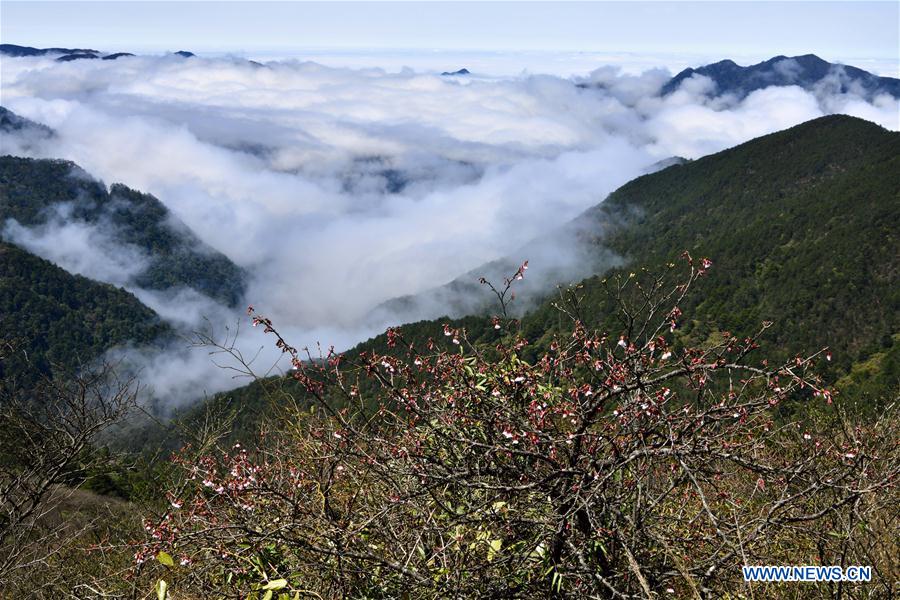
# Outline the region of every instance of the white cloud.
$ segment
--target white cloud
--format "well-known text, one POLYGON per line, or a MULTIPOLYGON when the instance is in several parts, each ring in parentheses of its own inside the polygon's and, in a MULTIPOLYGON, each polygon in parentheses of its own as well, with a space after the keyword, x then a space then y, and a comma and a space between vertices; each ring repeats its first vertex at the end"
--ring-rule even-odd
POLYGON ((13 219, 8 219, 0 228, 0 237, 20 246, 62 267, 67 271, 97 280, 122 286, 145 269, 147 262, 145 254, 135 246, 121 243, 114 238, 111 231, 100 226, 69 219, 70 205, 65 203, 57 206, 44 225, 29 229, 13 219))

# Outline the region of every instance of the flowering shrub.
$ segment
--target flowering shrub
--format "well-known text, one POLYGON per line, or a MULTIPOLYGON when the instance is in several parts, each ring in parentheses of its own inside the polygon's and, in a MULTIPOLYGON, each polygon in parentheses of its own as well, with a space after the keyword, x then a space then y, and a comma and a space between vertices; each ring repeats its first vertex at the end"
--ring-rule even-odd
POLYGON ((833 395, 810 373, 825 351, 774 366, 756 357, 757 337, 738 339, 725 332, 702 347, 682 347, 674 334, 685 317, 678 306, 713 263, 685 256, 685 265, 653 278, 630 276, 607 282, 620 304, 622 331, 592 332, 573 316, 571 330, 535 362, 520 358, 526 343, 505 313, 506 292, 526 273, 524 265, 495 292, 504 310, 492 322, 506 334, 493 348, 470 345, 465 331, 445 324, 441 338, 418 347, 404 339, 402 328, 387 331, 388 352, 348 357, 330 352, 317 358, 289 346, 269 319, 249 311, 294 363, 293 377, 301 383, 314 408, 296 411, 277 428, 263 430, 254 451, 238 447, 197 455, 188 448, 175 458, 185 478, 170 494, 169 509, 145 523, 149 537, 136 548, 137 571, 165 578, 173 590, 222 597, 656 597, 718 597, 739 587, 741 564, 813 563, 858 558, 890 582, 888 549, 853 542, 859 525, 874 527, 896 495, 898 445, 890 414, 865 426, 848 426, 833 406, 830 419, 780 419, 778 405, 787 401, 829 406, 833 395))

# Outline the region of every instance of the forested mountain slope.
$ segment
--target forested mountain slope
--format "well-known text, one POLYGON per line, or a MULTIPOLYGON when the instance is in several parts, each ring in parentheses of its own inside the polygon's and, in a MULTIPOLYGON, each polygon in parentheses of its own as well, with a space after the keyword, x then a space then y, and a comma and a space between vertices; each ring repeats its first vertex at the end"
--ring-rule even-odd
POLYGON ((0 363, 0 377, 6 385, 29 386, 39 377, 53 372, 72 373, 117 344, 150 342, 170 331, 154 312, 142 304, 128 291, 72 274, 16 246, 0 241, 0 339, 5 345, 0 363))
POLYGON ((51 138, 54 134, 53 130, 45 125, 40 124, 20 116, 4 107, 0 106, 0 132, 11 134, 26 130, 33 134, 39 135, 45 138, 51 138))
MULTIPOLYGON (((820 118, 752 141, 732 149, 630 181, 579 220, 602 224, 622 215, 631 215, 624 226, 614 228, 596 241, 627 258, 627 268, 659 266, 686 249, 696 256, 712 257, 716 272, 706 281, 694 313, 698 320, 743 335, 765 320, 777 322, 772 341, 786 354, 828 345, 835 350, 835 363, 846 370, 852 361, 890 343, 890 336, 900 330, 900 288, 898 281, 900 234, 900 135, 858 118, 837 115, 820 118)), ((525 319, 534 337, 545 335, 557 320, 553 309, 546 305, 525 319)), ((605 313, 599 276, 584 282, 585 309, 599 317, 605 313)))
POLYGON ((97 227, 115 243, 139 254, 144 265, 127 283, 138 287, 159 290, 181 287, 190 287, 215 299, 232 306, 239 303, 245 288, 245 273, 221 253, 205 245, 157 199, 119 184, 113 184, 109 189, 69 161, 34 159, 3 155, 0 159, 0 232, 10 219, 28 228, 79 223, 97 227))

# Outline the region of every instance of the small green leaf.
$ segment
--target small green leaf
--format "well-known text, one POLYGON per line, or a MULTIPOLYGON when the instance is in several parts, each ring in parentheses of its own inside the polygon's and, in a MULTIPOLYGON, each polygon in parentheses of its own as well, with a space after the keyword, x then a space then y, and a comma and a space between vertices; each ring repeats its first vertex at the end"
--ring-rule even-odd
POLYGON ((169 554, 164 551, 160 551, 157 556, 158 561, 162 564, 168 567, 174 567, 174 562, 173 558, 169 554))
POLYGON ((267 590, 264 595, 263 595, 261 600, 271 600, 273 595, 273 591, 271 590, 267 590))
POLYGON ((502 540, 498 539, 494 539, 489 542, 489 547, 487 555, 487 560, 492 561, 495 556, 500 550, 502 546, 502 540))
POLYGON ((168 585, 165 580, 159 579, 155 587, 158 600, 166 600, 168 596, 167 595, 167 591, 168 585))
POLYGON ((558 594, 561 590, 561 588, 563 581, 563 577, 558 571, 554 571, 552 579, 551 587, 555 589, 558 594))
POLYGON ((279 590, 284 588, 288 585, 288 581, 282 578, 269 581, 262 589, 265 590, 279 590))

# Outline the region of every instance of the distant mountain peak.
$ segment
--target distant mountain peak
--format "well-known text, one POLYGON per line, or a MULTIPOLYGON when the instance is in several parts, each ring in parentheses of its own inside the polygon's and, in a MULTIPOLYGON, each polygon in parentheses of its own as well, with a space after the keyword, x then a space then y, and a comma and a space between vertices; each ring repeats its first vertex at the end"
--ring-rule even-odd
POLYGON ((470 71, 466 68, 462 68, 453 72, 449 72, 446 71, 440 74, 443 76, 460 76, 469 75, 470 71))
POLYGON ((97 50, 91 49, 61 48, 56 47, 50 48, 38 48, 27 46, 22 46, 11 44, 0 44, 0 55, 18 58, 19 57, 27 57, 50 56, 59 55, 56 59, 57 62, 69 62, 84 59, 92 59, 115 60, 122 57, 131 56, 135 55, 128 52, 120 52, 109 54, 105 54, 97 50))
MULTIPOLYGON (((796 60, 803 61, 810 61, 824 63, 828 61, 826 61, 815 54, 810 53, 810 54, 801 55, 793 58, 796 60)), ((789 57, 783 56, 783 55, 778 58, 784 59, 789 57)))
POLYGON ((27 46, 23 46, 12 44, 0 44, 0 54, 15 57, 38 56, 57 54, 65 55, 80 54, 100 54, 98 50, 88 49, 64 48, 55 47, 51 48, 38 48, 27 46))
POLYGON ((56 61, 59 62, 69 62, 77 60, 86 59, 98 59, 101 57, 94 53, 78 52, 74 52, 76 53, 66 54, 57 58, 56 61))
POLYGON ((813 90, 827 78, 829 86, 840 88, 835 91, 845 92, 852 89, 870 101, 876 95, 885 93, 900 98, 900 79, 881 77, 852 66, 828 62, 813 53, 791 57, 779 55, 762 62, 745 67, 727 59, 696 68, 687 68, 679 73, 663 86, 660 94, 667 95, 678 90, 684 81, 696 75, 707 77, 715 83, 715 95, 732 94, 740 99, 757 90, 772 86, 786 86, 795 85, 807 90, 813 90))

